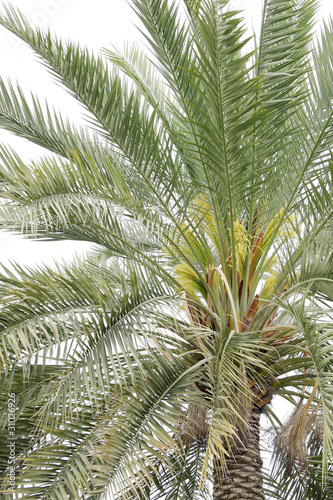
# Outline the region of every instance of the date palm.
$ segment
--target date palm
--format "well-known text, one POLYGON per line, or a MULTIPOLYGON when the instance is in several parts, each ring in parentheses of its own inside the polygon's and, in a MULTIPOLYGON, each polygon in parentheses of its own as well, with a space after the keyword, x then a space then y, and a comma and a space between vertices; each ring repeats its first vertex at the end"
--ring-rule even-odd
POLYGON ((0 17, 0 24, 27 43, 61 84, 79 101, 89 115, 86 128, 76 127, 35 97, 26 97, 20 87, 0 81, 0 126, 44 148, 40 159, 26 164, 12 148, 0 146, 1 228, 44 240, 85 240, 93 245, 85 258, 53 268, 28 269, 18 265, 0 272, 1 313, 0 317, 2 498, 84 499, 265 499, 329 499, 332 491, 333 413, 332 321, 333 213, 331 148, 333 141, 333 24, 328 21, 316 46, 311 39, 317 3, 313 0, 265 0, 262 27, 255 45, 246 38, 240 14, 229 9, 227 0, 183 0, 180 4, 165 0, 132 0, 150 50, 127 46, 123 54, 105 49, 100 56, 31 27, 21 13, 9 6, 0 17), (259 436, 260 416, 264 411, 274 431, 275 467, 263 474, 259 436), (7 406, 14 393, 16 404, 16 479, 13 493, 8 461, 7 406), (283 425, 275 412, 281 401, 288 401, 296 409, 283 425))

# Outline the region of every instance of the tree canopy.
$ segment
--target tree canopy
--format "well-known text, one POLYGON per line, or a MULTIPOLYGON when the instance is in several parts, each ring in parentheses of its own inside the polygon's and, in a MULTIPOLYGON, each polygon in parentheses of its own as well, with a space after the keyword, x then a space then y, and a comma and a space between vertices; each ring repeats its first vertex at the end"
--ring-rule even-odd
POLYGON ((274 468, 260 476, 261 463, 257 460, 258 481, 248 481, 237 499, 262 498, 258 488, 273 499, 332 499, 333 412, 332 315, 333 232, 332 159, 333 125, 333 22, 328 19, 317 42, 313 37, 316 0, 264 0, 261 32, 252 41, 247 37, 241 14, 229 9, 228 0, 131 0, 149 47, 127 46, 122 53, 103 48, 100 55, 31 26, 23 15, 13 7, 5 7, 0 24, 28 44, 50 73, 86 109, 86 126, 76 126, 33 94, 26 96, 19 85, 0 80, 0 126, 42 147, 40 159, 25 163, 10 146, 0 145, 0 228, 42 240, 71 240, 91 242, 92 248, 85 257, 53 268, 2 267, 0 277, 0 358, 1 376, 0 419, 1 494, 4 499, 14 499, 8 460, 8 400, 16 395, 15 494, 24 499, 157 499, 226 499, 225 476, 236 462, 240 446, 247 446, 256 412, 268 415, 274 434, 274 468), (295 406, 289 421, 281 423, 270 402, 281 399, 295 406))

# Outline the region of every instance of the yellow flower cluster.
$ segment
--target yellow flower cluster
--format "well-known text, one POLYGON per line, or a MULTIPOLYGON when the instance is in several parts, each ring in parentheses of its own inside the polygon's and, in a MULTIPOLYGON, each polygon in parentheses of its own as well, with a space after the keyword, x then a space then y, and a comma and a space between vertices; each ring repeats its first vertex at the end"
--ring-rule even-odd
POLYGON ((235 244, 235 253, 237 269, 239 273, 241 279, 243 278, 245 261, 249 250, 250 241, 250 237, 245 228, 244 224, 238 220, 236 220, 233 225, 235 244))

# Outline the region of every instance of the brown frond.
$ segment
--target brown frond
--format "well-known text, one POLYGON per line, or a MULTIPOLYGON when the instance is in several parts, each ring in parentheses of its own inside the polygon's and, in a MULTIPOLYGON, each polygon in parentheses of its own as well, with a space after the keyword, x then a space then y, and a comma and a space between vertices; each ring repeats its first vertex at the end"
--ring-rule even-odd
POLYGON ((288 474, 292 473, 295 467, 297 467, 299 473, 305 476, 308 470, 306 445, 308 437, 315 427, 316 425, 318 414, 318 406, 310 413, 308 406, 303 404, 301 400, 288 420, 278 433, 275 439, 275 445, 280 456, 286 467, 288 474))

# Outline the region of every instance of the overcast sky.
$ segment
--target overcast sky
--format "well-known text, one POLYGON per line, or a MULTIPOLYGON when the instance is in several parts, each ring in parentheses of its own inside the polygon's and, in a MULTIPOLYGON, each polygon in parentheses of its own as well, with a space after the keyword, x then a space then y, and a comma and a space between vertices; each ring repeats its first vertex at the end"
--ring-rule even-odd
MULTIPOLYGON (((12 0, 11 4, 20 8, 31 22, 44 28, 50 27, 57 35, 77 41, 96 50, 102 47, 108 47, 112 43, 121 47, 125 40, 131 40, 141 37, 134 25, 135 17, 126 0, 12 0)), ((80 107, 61 88, 53 83, 51 78, 43 66, 37 63, 31 52, 25 45, 4 29, 0 28, 0 76, 5 79, 10 78, 12 82, 18 81, 25 91, 32 90, 38 94, 40 98, 44 97, 73 121, 80 117, 80 107)), ((23 241, 10 235, 0 233, 0 262, 6 263, 11 259, 30 265, 42 261, 49 262, 55 257, 63 256, 65 258, 73 254, 73 244, 65 242, 53 244, 27 241, 23 241)), ((262 0, 232 0, 232 6, 243 11, 249 26, 260 27, 262 0)), ((38 156, 39 148, 6 132, 0 130, 0 141, 14 146, 21 156, 26 159, 38 156)), ((317 17, 326 19, 333 10, 332 0, 324 0, 317 17)), ((82 250, 84 245, 75 245, 78 251, 82 250)), ((0 6, 5 3, 0 1, 0 6)))

